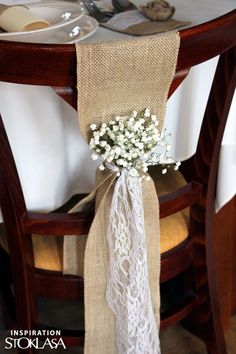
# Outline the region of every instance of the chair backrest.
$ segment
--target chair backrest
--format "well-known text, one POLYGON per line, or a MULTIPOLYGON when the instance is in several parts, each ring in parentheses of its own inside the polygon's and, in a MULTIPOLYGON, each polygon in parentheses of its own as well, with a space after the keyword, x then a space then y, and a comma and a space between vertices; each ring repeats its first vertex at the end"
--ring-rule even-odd
MULTIPOLYGON (((170 97, 187 75, 191 67, 219 55, 220 57, 207 106, 203 122, 194 163, 194 174, 192 183, 174 194, 161 197, 161 217, 166 216, 194 203, 200 191, 204 190, 202 199, 193 205, 191 209, 192 220, 190 227, 195 230, 205 222, 201 219, 206 217, 206 224, 207 229, 212 229, 212 216, 214 209, 214 201, 218 161, 221 142, 235 86, 236 78, 236 9, 226 15, 201 25, 180 31, 181 42, 175 76, 169 92, 170 97)), ((0 203, 7 232, 10 236, 9 244, 12 266, 19 270, 23 275, 31 279, 27 272, 34 266, 31 235, 35 233, 40 234, 64 235, 77 234, 87 234, 89 227, 88 218, 81 214, 68 214, 60 215, 56 213, 47 214, 31 212, 27 210, 13 155, 2 120, 0 120, 0 203)), ((76 55, 74 45, 61 45, 35 44, 0 41, 0 81, 23 84, 52 86, 56 92, 73 107, 77 108, 76 71, 76 55)), ((213 249, 213 236, 207 239, 207 246, 211 253, 213 249)), ((28 307, 30 302, 26 299, 24 305, 28 307)), ((215 268, 211 267, 209 271, 213 272, 215 268)))
MULTIPOLYGON (((74 45, 57 45, 18 43, 14 42, 0 41, 0 80, 6 82, 39 85, 52 86, 58 94, 75 108, 77 107, 76 74, 76 55, 74 45)), ((221 62, 224 60, 230 63, 232 69, 234 56, 236 17, 236 11, 233 11, 228 14, 206 23, 187 29, 180 31, 181 42, 180 47, 175 77, 173 81, 169 93, 169 97, 173 93, 187 75, 190 68, 215 56, 223 53, 221 62)), ((9 193, 14 195, 14 203, 17 210, 20 210, 21 215, 26 212, 24 200, 19 181, 16 177, 9 179, 9 176, 18 176, 10 162, 11 151, 1 142, 1 155, 6 156, 3 160, 3 166, 7 160, 9 162, 2 172, 5 180, 9 187, 9 193)), ((220 101, 225 102, 227 97, 228 107, 227 112, 230 106, 230 101, 227 95, 229 90, 232 97, 234 83, 233 78, 226 70, 231 70, 222 63, 217 68, 225 75, 229 75, 230 83, 225 77, 225 83, 219 81, 224 78, 219 78, 217 85, 227 85, 227 90, 222 90, 221 95, 216 97, 219 107, 220 101)), ((218 138, 221 140, 227 116, 225 113, 225 118, 221 117, 221 133, 218 138)), ((208 104, 208 110, 212 109, 208 104)), ((218 73, 218 77, 223 76, 218 73)))

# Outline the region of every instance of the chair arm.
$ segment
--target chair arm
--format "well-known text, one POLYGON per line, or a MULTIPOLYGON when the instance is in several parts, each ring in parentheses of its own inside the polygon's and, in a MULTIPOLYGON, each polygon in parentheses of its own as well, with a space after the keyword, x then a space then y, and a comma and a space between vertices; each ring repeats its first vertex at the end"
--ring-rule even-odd
POLYGON ((159 196, 160 212, 160 218, 163 218, 173 214, 182 210, 188 207, 193 204, 201 197, 202 193, 202 185, 199 183, 195 182, 191 182, 173 192, 164 195, 160 197, 159 196))
POLYGON ((71 213, 43 213, 27 212, 22 218, 22 225, 24 233, 34 234, 49 235, 48 234, 57 236, 66 235, 83 235, 88 233, 91 224, 94 216, 94 211, 90 211, 87 213, 83 212, 71 213))

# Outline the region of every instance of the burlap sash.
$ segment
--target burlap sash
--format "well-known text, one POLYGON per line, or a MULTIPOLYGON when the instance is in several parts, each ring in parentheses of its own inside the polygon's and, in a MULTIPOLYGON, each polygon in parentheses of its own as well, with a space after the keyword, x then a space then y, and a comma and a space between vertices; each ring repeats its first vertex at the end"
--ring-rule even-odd
POLYGON ((100 24, 101 26, 114 31, 126 34, 137 36, 143 36, 155 34, 173 30, 190 24, 190 22, 183 21, 179 21, 174 19, 168 19, 170 20, 162 21, 146 21, 137 24, 131 25, 125 29, 121 30, 116 27, 109 25, 109 23, 104 23, 100 24))
MULTIPOLYGON (((90 140, 89 124, 107 122, 117 115, 124 115, 134 110, 142 110, 147 107, 158 116, 161 126, 164 118, 168 91, 175 71, 179 45, 179 37, 177 33, 168 33, 161 36, 146 37, 136 40, 113 42, 78 44, 77 49, 78 71, 78 107, 80 128, 87 142, 90 140)), ((84 258, 84 269, 85 327, 85 354, 116 354, 116 339, 115 316, 108 306, 106 299, 106 291, 108 259, 107 233, 110 210, 117 173, 109 171, 98 171, 95 190, 83 201, 70 211, 79 210, 94 198, 96 199, 96 212, 86 243, 84 258)), ((159 329, 159 309, 160 305, 159 290, 160 256, 159 207, 154 184, 152 180, 142 180, 142 186, 143 202, 148 259, 148 272, 149 284, 157 327, 159 329)), ((69 274, 81 275, 83 258, 82 256, 85 238, 71 236, 64 239, 64 273, 69 274)))
POLYGON ((169 89, 175 70, 180 40, 178 33, 173 33, 169 32, 162 35, 145 37, 136 39, 95 43, 83 43, 76 46, 77 51, 78 99, 78 110, 80 129, 88 143, 90 137, 89 128, 90 123, 96 123, 107 122, 116 115, 125 115, 133 110, 140 111, 146 108, 150 108, 151 112, 155 113, 162 125, 165 113, 167 96, 169 89))
MULTIPOLYGON (((66 273, 84 276, 85 327, 86 331, 85 344, 85 354, 116 354, 115 318, 107 303, 105 295, 106 289, 108 260, 109 258, 107 244, 107 231, 110 209, 116 177, 116 173, 111 173, 107 171, 98 171, 96 181, 97 188, 85 199, 70 211, 73 212, 80 210, 96 196, 96 214, 89 233, 89 237, 67 237, 64 242, 64 260, 65 264, 64 271, 66 273), (84 238, 87 238, 86 247, 85 246, 84 238), (80 255, 84 254, 84 258, 80 255)), ((148 265, 149 285, 151 290, 153 306, 157 327, 159 329, 159 310, 160 306, 159 287, 160 263, 160 240, 159 217, 159 205, 154 183, 151 179, 150 181, 142 180, 143 205, 145 218, 145 226, 148 255, 148 265)))

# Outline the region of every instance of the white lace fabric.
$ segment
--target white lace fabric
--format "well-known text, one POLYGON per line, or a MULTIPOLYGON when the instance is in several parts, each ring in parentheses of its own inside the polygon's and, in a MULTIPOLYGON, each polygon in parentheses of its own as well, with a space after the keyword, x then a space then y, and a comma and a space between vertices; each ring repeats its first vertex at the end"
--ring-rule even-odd
POLYGON ((153 309, 149 284, 148 279, 148 273, 147 252, 143 204, 141 181, 139 177, 132 177, 127 170, 123 169, 117 181, 115 187, 111 206, 108 230, 109 259, 107 289, 106 296, 109 305, 116 317, 116 336, 117 350, 118 354, 160 354, 160 346, 158 332, 153 309))

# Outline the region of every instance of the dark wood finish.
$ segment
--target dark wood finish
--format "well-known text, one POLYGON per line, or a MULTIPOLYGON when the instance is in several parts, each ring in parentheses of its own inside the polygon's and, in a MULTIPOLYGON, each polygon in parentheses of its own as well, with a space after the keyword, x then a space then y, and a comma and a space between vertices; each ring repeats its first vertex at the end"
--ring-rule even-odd
POLYGON ((182 303, 172 309, 172 311, 166 311, 161 317, 161 329, 163 329, 183 320, 185 318, 197 307, 198 303, 198 297, 192 294, 190 294, 185 298, 183 299, 182 303))
MULTIPOLYGON (((194 179, 202 184, 204 192, 196 203, 191 206, 191 217, 190 232, 193 240, 194 262, 196 273, 196 286, 199 297, 199 308, 204 310, 198 312, 199 321, 201 325, 201 335, 214 343, 221 338, 223 332, 218 319, 219 314, 210 311, 209 303, 211 303, 219 309, 218 299, 215 295, 217 291, 215 279, 216 269, 214 261, 214 240, 213 226, 215 205, 214 205, 219 152, 222 139, 235 87, 236 79, 236 48, 234 47, 221 55, 217 68, 207 106, 205 114, 196 154, 194 174, 194 179), (209 292, 207 297, 207 288, 209 288, 209 292)), ((217 352, 217 346, 214 351, 217 352)))
POLYGON ((34 276, 33 281, 33 285, 38 295, 43 297, 61 300, 78 300, 83 299, 84 292, 83 279, 79 277, 71 276, 64 276, 60 273, 43 271, 41 270, 36 270, 34 276), (48 288, 51 288, 49 292, 48 288), (64 285, 66 281, 66 286, 64 285), (70 289, 68 293, 68 288, 70 289))
MULTIPOLYGON (((181 305, 168 315, 162 323, 164 327, 184 318, 196 309, 196 331, 205 341, 209 354, 226 354, 215 279, 215 269, 213 249, 214 237, 212 224, 213 220, 215 188, 220 145, 236 80, 235 74, 236 10, 231 13, 209 22, 192 28, 180 31, 181 42, 175 78, 170 89, 169 96, 174 92, 187 74, 190 67, 222 53, 215 77, 201 131, 197 152, 192 160, 193 166, 192 180, 183 188, 167 196, 160 198, 161 218, 191 205, 190 236, 187 241, 162 256, 161 282, 169 279, 193 266, 197 296, 185 298, 181 305)), ((81 234, 87 232, 91 223, 93 212, 70 214, 56 212, 47 214, 33 213, 27 210, 17 171, 2 121, 0 121, 0 201, 9 245, 12 273, 15 291, 16 311, 16 327, 31 329, 37 327, 36 296, 55 297, 62 299, 77 299, 83 297, 83 284, 80 277, 64 276, 59 273, 40 271, 34 268, 31 233, 60 235, 81 234)), ((59 95, 76 108, 76 60, 75 47, 71 45, 59 45, 29 44, 0 41, 0 81, 52 86, 59 95)), ((24 353, 32 354, 30 349, 24 353)), ((73 345, 73 337, 69 342, 73 345)))
POLYGON ((72 235, 76 234, 79 231, 81 235, 88 233, 93 217, 93 213, 91 212, 86 215, 85 213, 62 214, 58 213, 44 214, 46 213, 35 213, 31 212, 26 214, 23 218, 23 230, 25 233, 30 232, 28 233, 46 234, 63 235, 63 234, 72 235))
MULTIPOLYGON (((76 77, 75 73, 76 63, 76 57, 74 45, 38 44, 28 44, 15 42, 5 42, 1 41, 0 46, 6 50, 1 51, 0 77, 2 81, 33 84, 44 85, 59 87, 61 93, 64 87, 67 94, 70 87, 76 87, 76 77), (25 52, 30 48, 30 56, 26 58, 25 52), (17 53, 17 57, 19 65, 15 62, 15 50, 17 53), (60 61, 57 61, 58 57, 60 57, 60 61)), ((235 10, 231 13, 208 22, 185 30, 180 31, 181 39, 180 50, 177 67, 177 72, 188 69, 192 66, 211 58, 225 51, 231 47, 235 39, 235 10)))
POLYGON ((160 217, 163 218, 178 212, 195 203, 195 202, 199 197, 199 196, 202 192, 202 185, 198 183, 192 182, 187 184, 183 187, 171 193, 164 195, 159 198, 159 201, 161 205, 160 212, 160 217))
POLYGON ((232 313, 236 313, 236 279, 235 275, 236 271, 236 221, 235 223, 236 215, 236 197, 235 197, 214 216, 214 228, 215 242, 214 247, 216 262, 216 267, 217 285, 218 285, 222 319, 224 330, 229 329, 230 321, 232 313), (228 223, 224 223, 226 219, 228 223))
POLYGON ((191 266, 193 262, 193 258, 192 243, 187 240, 186 240, 179 245, 173 249, 167 252, 162 254, 161 261, 161 268, 162 270, 160 276, 160 282, 162 283, 176 276, 180 273, 187 269, 191 266))
MULTIPOLYGON (((234 197, 228 205, 226 211, 230 211, 229 212, 226 217, 232 216, 231 217, 230 222, 228 226, 229 226, 229 236, 231 240, 232 244, 231 248, 229 244, 229 247, 231 251, 230 256, 231 268, 227 269, 231 278, 231 287, 232 291, 231 293, 229 292, 230 297, 229 308, 231 310, 230 314, 235 313, 236 313, 236 279, 235 275, 236 265, 236 256, 235 258, 236 250, 236 225, 235 221, 236 209, 236 197, 234 197)), ((227 265, 227 263, 224 264, 227 265)))

